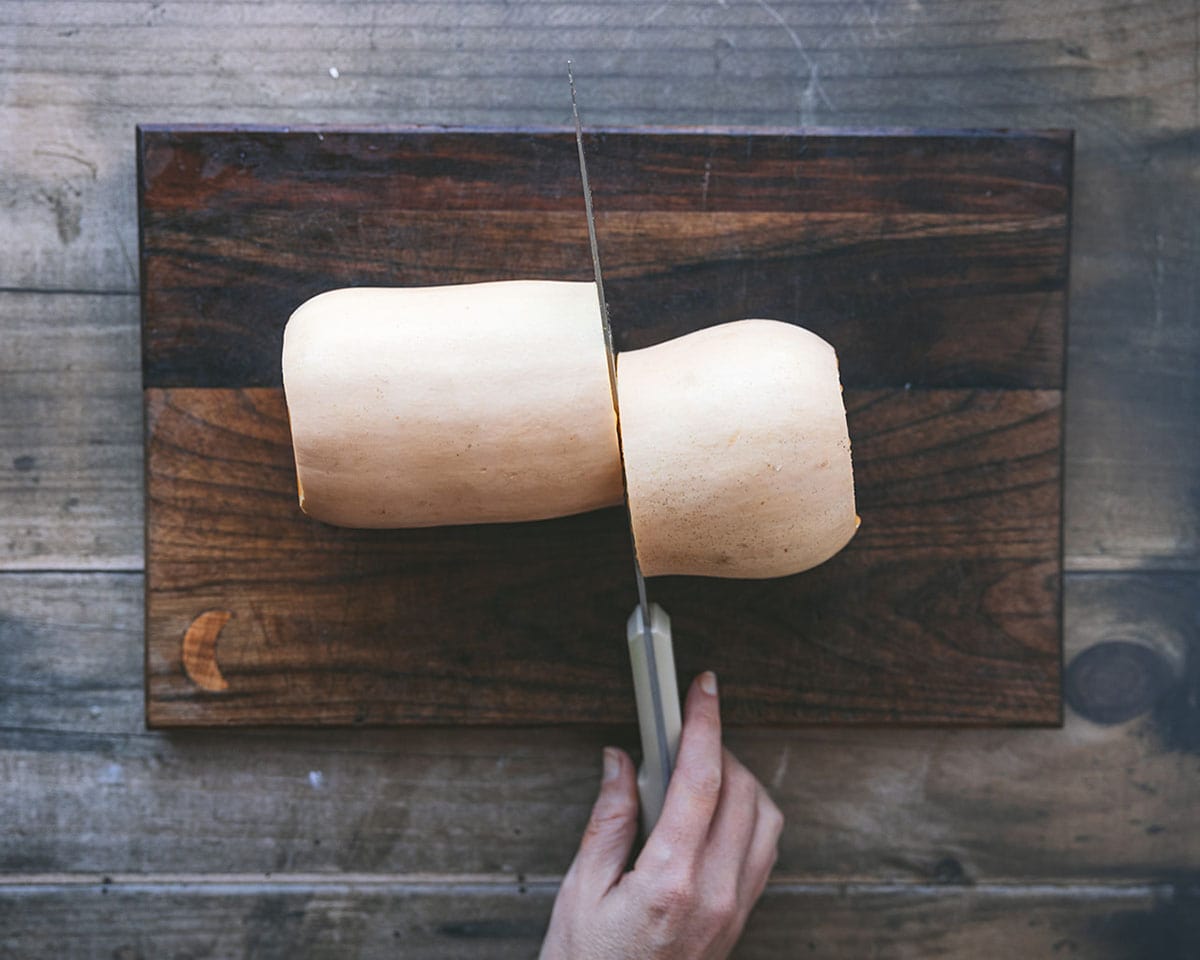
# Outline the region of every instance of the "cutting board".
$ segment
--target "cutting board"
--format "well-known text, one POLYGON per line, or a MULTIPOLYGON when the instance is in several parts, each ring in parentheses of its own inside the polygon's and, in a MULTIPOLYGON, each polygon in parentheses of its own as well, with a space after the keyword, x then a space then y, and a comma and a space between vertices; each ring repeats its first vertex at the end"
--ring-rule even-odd
MULTIPOLYGON (((842 554, 809 573, 762 582, 673 577, 651 580, 649 593, 671 613, 680 679, 714 668, 720 677, 729 724, 866 723, 946 725, 1049 725, 1060 721, 1062 401, 1072 141, 1067 131, 868 132, 655 129, 589 131, 586 140, 616 348, 634 349, 738 317, 771 317, 811 328, 838 347, 853 444, 861 531, 842 554)), ((145 126, 137 131, 146 459, 146 715, 152 727, 228 725, 634 723, 635 712, 623 626, 635 603, 629 539, 620 509, 537 523, 398 531, 355 531, 321 525, 299 512, 280 372, 281 332, 291 311, 308 297, 335 286, 444 284, 513 278, 592 279, 573 133, 567 130, 287 129, 145 126)))

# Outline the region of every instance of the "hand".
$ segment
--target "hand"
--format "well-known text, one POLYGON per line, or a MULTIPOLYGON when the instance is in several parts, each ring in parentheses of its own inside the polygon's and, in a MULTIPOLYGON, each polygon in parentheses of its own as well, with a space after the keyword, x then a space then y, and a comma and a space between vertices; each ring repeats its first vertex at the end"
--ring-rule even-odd
POLYGON ((602 786, 578 852, 559 890, 540 960, 723 960, 731 951, 774 866, 783 817, 754 776, 722 746, 715 675, 706 672, 694 682, 688 694, 677 761, 660 818, 630 872, 625 869, 638 828, 638 801, 633 763, 623 751, 605 748, 602 786))

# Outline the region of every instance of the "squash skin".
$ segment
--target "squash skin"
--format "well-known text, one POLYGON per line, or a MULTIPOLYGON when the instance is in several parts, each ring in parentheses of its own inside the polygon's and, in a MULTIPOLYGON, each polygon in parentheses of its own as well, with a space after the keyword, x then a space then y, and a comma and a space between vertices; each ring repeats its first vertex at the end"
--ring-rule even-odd
POLYGON ((285 328, 282 364, 302 510, 315 519, 343 527, 390 528, 527 521, 579 513, 623 502, 617 435, 598 302, 592 282, 503 281, 442 287, 341 289, 322 293, 299 306, 285 328))
POLYGON ((852 538, 857 527, 850 445, 835 349, 814 333, 780 321, 752 319, 718 325, 671 341, 618 356, 618 391, 625 475, 636 550, 644 575, 684 574, 740 578, 767 578, 799 573, 828 560, 852 538))
MULTIPOLYGON (((506 281, 445 287, 344 289, 321 294, 297 308, 284 331, 283 376, 293 437, 301 508, 313 518, 340 526, 388 528, 527 521, 572 514, 621 503, 623 478, 595 285, 549 281, 506 281)), ((849 439, 834 348, 815 334, 779 321, 743 319, 617 356, 624 466, 635 547, 645 575, 683 574, 740 578, 776 577, 805 571, 837 553, 857 530, 849 439)))

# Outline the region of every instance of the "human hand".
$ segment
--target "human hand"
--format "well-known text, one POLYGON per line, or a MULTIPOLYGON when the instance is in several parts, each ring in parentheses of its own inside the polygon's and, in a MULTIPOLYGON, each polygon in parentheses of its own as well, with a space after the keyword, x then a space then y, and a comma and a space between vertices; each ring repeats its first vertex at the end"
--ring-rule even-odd
POLYGON ((639 822, 634 764, 622 750, 605 748, 603 782, 578 852, 559 889, 540 960, 723 960, 731 951, 774 866, 783 816, 754 776, 721 745, 721 729, 715 676, 706 672, 693 683, 687 697, 677 761, 658 822, 630 871, 625 871, 639 822))

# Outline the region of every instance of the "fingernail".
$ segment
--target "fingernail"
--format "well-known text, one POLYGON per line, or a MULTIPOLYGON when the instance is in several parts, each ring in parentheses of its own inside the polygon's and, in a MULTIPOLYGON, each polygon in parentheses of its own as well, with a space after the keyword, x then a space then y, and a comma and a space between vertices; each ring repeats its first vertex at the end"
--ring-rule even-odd
POLYGON ((612 748, 606 747, 603 750, 603 781, 610 781, 616 779, 620 771, 620 760, 616 752, 612 748))
POLYGON ((717 692, 717 681, 715 673, 711 671, 707 671, 702 673, 699 679, 699 684, 703 692, 711 696, 715 696, 717 692))

